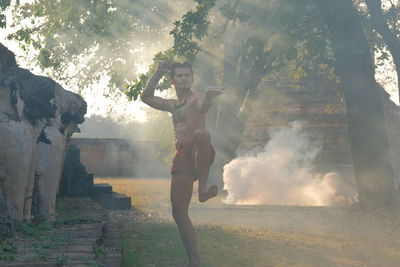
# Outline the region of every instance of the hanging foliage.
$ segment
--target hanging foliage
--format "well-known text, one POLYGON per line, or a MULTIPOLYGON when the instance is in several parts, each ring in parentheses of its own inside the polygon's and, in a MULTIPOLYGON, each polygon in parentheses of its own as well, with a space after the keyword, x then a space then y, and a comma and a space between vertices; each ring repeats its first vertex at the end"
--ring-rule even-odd
MULTIPOLYGON (((199 51, 200 51, 200 47, 198 43, 206 34, 210 23, 208 15, 210 11, 216 4, 216 0, 196 0, 197 5, 195 11, 189 10, 182 18, 182 20, 178 20, 174 22, 174 28, 170 33, 174 38, 174 44, 172 48, 166 51, 156 54, 153 59, 153 63, 149 70, 146 74, 142 74, 131 83, 126 85, 126 94, 130 100, 134 100, 138 99, 148 80, 155 71, 155 68, 159 60, 170 61, 168 62, 181 61, 194 62, 199 51)), ((166 75, 156 89, 161 91, 170 88, 169 77, 166 75)))

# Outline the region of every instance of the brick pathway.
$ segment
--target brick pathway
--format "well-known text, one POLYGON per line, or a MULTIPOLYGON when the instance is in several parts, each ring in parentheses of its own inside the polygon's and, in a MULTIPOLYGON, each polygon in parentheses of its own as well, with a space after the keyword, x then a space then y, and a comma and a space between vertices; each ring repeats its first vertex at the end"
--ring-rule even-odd
POLYGON ((66 204, 59 213, 56 224, 46 230, 41 230, 39 234, 28 235, 26 234, 19 234, 14 238, 3 240, 10 248, 16 248, 16 253, 12 254, 14 261, 0 261, 0 266, 9 267, 45 267, 68 266, 72 267, 89 266, 97 266, 114 267, 121 266, 122 262, 122 242, 119 228, 108 219, 108 211, 101 207, 96 203, 89 199, 83 198, 77 199, 69 199, 65 200, 66 204))

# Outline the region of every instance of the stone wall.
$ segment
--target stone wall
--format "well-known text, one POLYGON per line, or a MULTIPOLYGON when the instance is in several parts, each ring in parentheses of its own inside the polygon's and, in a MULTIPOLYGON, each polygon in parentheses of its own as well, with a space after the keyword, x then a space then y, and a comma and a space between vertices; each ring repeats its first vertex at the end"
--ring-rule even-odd
POLYGON ((86 102, 78 95, 64 89, 58 84, 49 78, 35 75, 29 71, 18 67, 16 63, 14 54, 0 43, 0 180, 0 217, 9 219, 14 222, 25 220, 30 221, 33 215, 39 218, 51 221, 55 220, 55 204, 68 141, 72 134, 79 130, 77 125, 83 122, 86 111, 86 102), (32 199, 37 203, 37 207, 32 208, 32 199), (33 209, 36 214, 31 214, 33 209))
POLYGON ((162 177, 169 176, 168 168, 157 156, 157 142, 133 142, 124 139, 108 138, 72 138, 72 144, 80 148, 81 154, 81 161, 85 166, 87 171, 97 176, 110 177, 162 177))

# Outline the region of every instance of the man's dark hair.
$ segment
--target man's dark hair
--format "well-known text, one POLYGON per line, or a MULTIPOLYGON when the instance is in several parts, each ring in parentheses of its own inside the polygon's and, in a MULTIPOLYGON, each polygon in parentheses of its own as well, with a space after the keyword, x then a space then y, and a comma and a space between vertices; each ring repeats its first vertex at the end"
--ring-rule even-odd
POLYGON ((173 78, 176 73, 176 69, 179 68, 189 68, 190 71, 193 77, 194 72, 193 71, 192 66, 191 64, 187 62, 181 63, 176 62, 176 63, 171 64, 170 73, 170 77, 173 78))

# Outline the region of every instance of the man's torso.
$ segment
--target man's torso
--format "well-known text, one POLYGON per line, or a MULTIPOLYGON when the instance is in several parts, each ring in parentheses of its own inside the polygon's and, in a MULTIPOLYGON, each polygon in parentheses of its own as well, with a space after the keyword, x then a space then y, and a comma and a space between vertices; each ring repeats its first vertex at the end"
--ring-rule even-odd
POLYGON ((170 112, 172 113, 175 136, 178 143, 187 143, 193 141, 195 131, 201 129, 205 129, 205 113, 200 111, 197 105, 197 101, 200 101, 203 97, 203 95, 199 93, 194 92, 188 96, 190 97, 185 98, 182 102, 178 102, 178 100, 173 100, 170 112))

